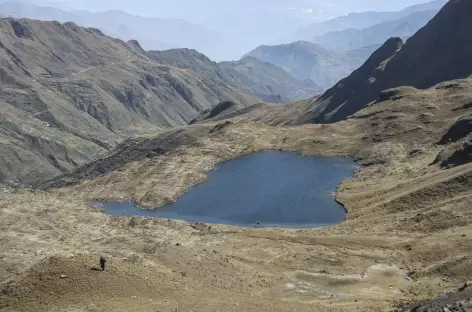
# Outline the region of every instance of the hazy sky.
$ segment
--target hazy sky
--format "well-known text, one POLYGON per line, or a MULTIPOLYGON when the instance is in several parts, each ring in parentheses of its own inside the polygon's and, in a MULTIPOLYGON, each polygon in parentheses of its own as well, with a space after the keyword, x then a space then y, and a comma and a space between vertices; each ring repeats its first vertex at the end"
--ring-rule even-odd
MULTIPOLYGON (((138 38, 146 49, 165 49, 173 47, 185 47, 197 49, 215 60, 235 60, 261 44, 273 44, 286 43, 298 40, 311 40, 310 34, 301 37, 297 35, 291 36, 296 31, 310 25, 338 16, 354 12, 377 11, 397 11, 415 4, 430 2, 433 0, 264 0, 0 0, 0 2, 24 2, 37 5, 54 7, 64 10, 85 10, 96 12, 119 10, 146 17, 177 18, 183 19, 194 24, 181 21, 157 20, 145 20, 113 12, 102 15, 95 15, 84 12, 61 13, 53 9, 38 9, 33 6, 23 5, 13 5, 15 16, 43 19, 62 19, 66 16, 80 25, 97 27, 106 33, 126 40, 138 38)), ((446 0, 434 0, 441 4, 446 0)))
POLYGON ((276 11, 280 13, 295 14, 303 15, 307 18, 314 18, 319 17, 326 18, 351 12, 357 12, 371 10, 379 11, 392 10, 398 10, 409 5, 428 2, 427 0, 314 0, 25 0, 25 1, 42 5, 47 4, 75 9, 85 9, 93 11, 99 11, 115 9, 123 10, 135 14, 139 14, 144 16, 165 17, 177 17, 196 20, 207 18, 220 13, 233 10, 244 11, 253 11, 262 12, 266 10, 276 11))

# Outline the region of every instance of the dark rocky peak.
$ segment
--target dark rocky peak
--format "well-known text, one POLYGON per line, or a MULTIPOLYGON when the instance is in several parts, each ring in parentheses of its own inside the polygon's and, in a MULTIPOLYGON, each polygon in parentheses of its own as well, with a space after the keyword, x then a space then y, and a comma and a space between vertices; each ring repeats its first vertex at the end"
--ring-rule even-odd
POLYGON ((404 43, 402 39, 403 38, 396 37, 390 38, 379 48, 370 56, 363 66, 368 67, 373 67, 378 65, 392 57, 395 53, 401 49, 404 43))
POLYGON ((404 86, 409 86, 421 89, 429 88, 441 82, 464 78, 472 75, 472 37, 470 33, 472 26, 472 19, 469 15, 472 11, 472 0, 450 0, 431 21, 403 44, 399 38, 389 39, 381 48, 376 51, 366 63, 325 93, 322 97, 314 102, 314 108, 302 120, 306 122, 337 122, 358 111, 379 97, 383 90, 404 86))
POLYGON ((472 74, 472 37, 470 33, 472 26, 472 0, 450 0, 430 22, 407 41, 405 45, 395 58, 391 60, 387 66, 386 70, 393 78, 391 87, 402 85, 410 85, 419 88, 427 88, 443 81, 465 78, 472 74))

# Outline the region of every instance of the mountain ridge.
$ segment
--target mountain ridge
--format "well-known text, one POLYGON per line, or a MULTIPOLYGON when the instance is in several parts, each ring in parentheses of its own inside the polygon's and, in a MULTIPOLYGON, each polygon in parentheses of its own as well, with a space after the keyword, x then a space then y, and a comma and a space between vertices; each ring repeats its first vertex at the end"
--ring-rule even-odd
POLYGON ((429 21, 437 12, 437 10, 427 10, 412 13, 408 16, 391 21, 387 21, 364 29, 349 29, 333 32, 329 32, 321 36, 315 37, 310 41, 333 51, 347 51, 377 44, 381 44, 389 38, 394 37, 408 38, 415 33, 429 21))
POLYGON ((7 3, 0 3, 0 12, 6 17, 21 18, 25 18, 48 21, 56 20, 62 23, 71 21, 84 27, 91 27, 98 28, 108 35, 119 38, 125 41, 136 39, 143 45, 145 49, 162 49, 181 48, 188 47, 197 49, 214 58, 221 58, 220 51, 217 50, 223 46, 219 43, 226 41, 226 37, 216 31, 208 29, 203 26, 179 19, 148 18, 130 14, 119 10, 110 10, 102 12, 77 11, 65 11, 56 8, 18 2, 11 2, 7 3))
POLYGON ((383 57, 372 58, 351 75, 341 81, 315 101, 309 120, 317 122, 333 122, 341 120, 354 113, 378 98, 383 90, 403 86, 410 86, 421 89, 430 87, 440 82, 468 77, 472 72, 472 40, 463 32, 472 27, 471 22, 466 13, 472 11, 472 0, 450 0, 430 22, 422 28, 404 44, 398 39, 390 39, 375 53, 383 57), (388 49, 388 46, 397 46, 399 49, 388 49))
POLYGON ((311 79, 318 85, 325 89, 329 88, 341 79, 348 75, 355 69, 363 63, 370 53, 372 48, 359 49, 356 51, 351 51, 344 53, 340 53, 332 51, 312 42, 304 41, 299 41, 291 43, 273 46, 263 45, 250 52, 243 57, 253 57, 272 64, 282 68, 295 77, 299 79, 311 79))
POLYGON ((279 39, 276 43, 284 43, 302 40, 309 41, 316 36, 320 36, 326 33, 350 28, 355 29, 361 29, 370 27, 374 25, 402 18, 415 12, 434 9, 439 10, 448 0, 437 0, 421 4, 413 5, 398 11, 384 12, 368 11, 370 12, 353 13, 346 15, 337 17, 330 20, 309 25, 279 39))
POLYGON ((193 49, 173 49, 161 51, 148 51, 146 54, 160 63, 184 69, 188 69, 205 74, 209 79, 220 79, 235 87, 243 90, 247 90, 267 102, 287 103, 291 101, 302 99, 321 93, 322 89, 310 80, 301 80, 294 77, 281 68, 269 63, 253 58, 244 58, 238 61, 216 63, 203 54, 193 49))
POLYGON ((27 19, 4 18, 0 20, 0 59, 4 65, 0 70, 0 81, 3 87, 0 91, 0 139, 3 143, 0 152, 0 180, 18 183, 28 183, 66 172, 107 152, 124 139, 159 132, 165 128, 186 125, 196 117, 223 101, 231 101, 243 106, 265 101, 283 103, 317 94, 320 90, 313 82, 297 80, 281 69, 266 63, 248 60, 236 63, 218 64, 195 50, 184 49, 163 51, 145 51, 137 40, 126 42, 109 36, 95 28, 83 28, 72 22, 62 24, 56 21, 46 22, 27 19))
POLYGON ((228 85, 221 81, 217 84, 208 82, 205 77, 176 68, 158 64, 133 47, 120 40, 106 36, 96 29, 78 27, 73 23, 43 22, 25 19, 8 18, 0 20, 0 58, 3 62, 0 95, 1 106, 0 138, 2 142, 0 175, 3 180, 12 180, 23 183, 57 175, 108 151, 124 138, 159 131, 161 127, 184 125, 201 112, 224 100, 232 100, 246 105, 260 101, 255 96, 228 85))

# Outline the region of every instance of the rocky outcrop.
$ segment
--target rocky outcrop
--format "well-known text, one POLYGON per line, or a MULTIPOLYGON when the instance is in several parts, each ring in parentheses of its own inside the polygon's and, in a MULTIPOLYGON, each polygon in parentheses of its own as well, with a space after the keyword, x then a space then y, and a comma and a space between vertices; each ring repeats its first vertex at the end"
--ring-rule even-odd
POLYGON ((461 118, 455 123, 452 126, 447 132, 441 139, 438 144, 445 144, 453 142, 456 142, 464 138, 470 134, 472 133, 472 115, 468 115, 461 118))
POLYGON ((225 118, 223 117, 228 116, 232 113, 239 111, 241 109, 245 107, 241 105, 234 102, 229 101, 225 101, 218 104, 212 109, 202 113, 202 114, 193 120, 189 123, 190 125, 219 116, 220 117, 225 118))
POLYGON ((397 311, 408 312, 441 312, 464 311, 470 311, 472 308, 472 282, 467 282, 456 291, 454 292, 446 292, 440 297, 436 299, 419 303, 414 303, 409 305, 405 308, 401 309, 397 309, 397 311))

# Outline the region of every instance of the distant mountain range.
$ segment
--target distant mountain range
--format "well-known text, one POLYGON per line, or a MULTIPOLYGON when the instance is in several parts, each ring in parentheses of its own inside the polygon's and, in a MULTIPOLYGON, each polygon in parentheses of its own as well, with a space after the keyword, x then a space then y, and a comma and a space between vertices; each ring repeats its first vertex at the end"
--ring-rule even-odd
POLYGON ((364 29, 348 29, 340 31, 327 33, 321 36, 315 37, 311 41, 334 51, 344 51, 356 49, 367 46, 381 43, 392 37, 408 38, 415 33, 429 21, 437 12, 437 10, 427 10, 423 11, 415 12, 405 17, 396 20, 384 22, 364 29))
POLYGON ((376 45, 344 53, 337 53, 326 49, 321 46, 310 42, 303 41, 293 42, 295 43, 273 46, 261 46, 247 54, 246 56, 256 58, 266 62, 274 64, 282 68, 295 77, 299 79, 311 79, 318 85, 325 89, 329 88, 341 79, 347 76, 362 64, 378 46, 376 45))
POLYGON ((432 10, 436 10, 436 12, 447 3, 447 0, 436 0, 427 3, 410 6, 400 11, 386 12, 377 12, 373 11, 358 13, 352 13, 344 16, 340 16, 326 21, 314 23, 299 29, 278 39, 278 40, 273 43, 288 43, 301 40, 310 41, 317 36, 321 36, 327 33, 350 29, 364 29, 379 24, 404 18, 413 13, 432 10))
POLYGON ((226 70, 228 74, 226 79, 229 83, 242 89, 248 89, 255 95, 267 102, 272 102, 276 103, 280 102, 285 103, 292 102, 295 100, 307 99, 307 95, 312 96, 316 94, 321 94, 324 88, 315 83, 311 78, 298 78, 291 75, 281 68, 270 63, 262 61, 253 57, 245 57, 239 61, 227 62, 223 62, 218 65, 226 70))
MULTIPOLYGON (((146 49, 160 50, 178 48, 188 48, 195 49, 216 61, 237 60, 244 54, 261 44, 276 43, 288 43, 301 40, 310 41, 315 37, 329 32, 343 30, 350 28, 360 29, 384 22, 398 19, 415 12, 439 8, 447 0, 437 0, 428 4, 413 6, 398 12, 378 12, 356 13, 304 27, 314 21, 326 18, 327 14, 338 15, 343 5, 334 10, 332 5, 315 5, 307 0, 292 1, 289 6, 285 1, 274 1, 257 3, 246 1, 233 6, 224 5, 214 0, 208 0, 204 3, 187 1, 181 10, 194 10, 202 13, 202 7, 212 5, 207 14, 199 14, 200 18, 191 18, 192 22, 177 18, 168 18, 170 16, 192 16, 190 12, 172 15, 171 12, 160 12, 165 18, 147 18, 130 14, 117 10, 110 10, 97 13, 75 10, 63 10, 50 6, 39 6, 31 1, 25 2, 12 0, 4 1, 0 0, 0 15, 5 17, 26 18, 63 22, 72 21, 81 26, 98 28, 107 34, 125 40, 136 39, 146 49), (292 33, 281 40, 276 40, 285 33, 292 33)), ((38 3, 46 3, 51 1, 39 1, 38 3)), ((76 3, 75 7, 85 6, 76 3)), ((99 7, 98 3, 90 6, 99 7)), ((133 12, 137 9, 128 8, 133 12)))
POLYGON ((238 54, 231 51, 231 41, 220 33, 208 29, 200 25, 179 19, 145 18, 114 10, 97 13, 93 13, 86 11, 65 11, 54 8, 16 2, 10 3, 0 3, 0 14, 5 17, 27 18, 40 20, 66 22, 71 21, 81 26, 98 28, 106 34, 126 41, 131 39, 138 40, 145 49, 193 48, 215 59, 225 59, 229 57, 238 57, 238 54))
POLYGON ((325 89, 332 87, 337 82, 350 74, 365 62, 369 56, 389 38, 394 37, 399 37, 405 40, 414 34, 422 27, 436 14, 446 1, 438 0, 429 3, 412 6, 398 12, 377 12, 355 13, 310 26, 292 34, 293 37, 308 37, 310 41, 296 41, 292 43, 271 46, 263 45, 248 53, 247 55, 278 66, 284 69, 298 79, 311 79, 318 85, 325 89), (334 29, 343 29, 336 31, 329 31, 334 29))

